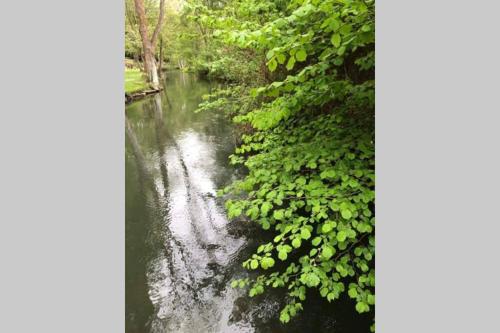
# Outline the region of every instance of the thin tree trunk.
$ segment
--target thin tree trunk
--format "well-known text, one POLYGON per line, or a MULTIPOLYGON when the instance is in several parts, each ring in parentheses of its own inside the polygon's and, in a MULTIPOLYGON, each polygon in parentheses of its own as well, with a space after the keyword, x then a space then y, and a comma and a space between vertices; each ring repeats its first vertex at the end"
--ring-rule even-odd
POLYGON ((155 49, 157 44, 157 40, 163 24, 164 23, 165 15, 164 11, 165 9, 165 0, 160 0, 159 9, 159 16, 157 24, 155 28, 152 36, 150 42, 152 46, 152 53, 154 54, 155 49))
POLYGON ((160 43, 159 48, 160 46, 159 55, 159 62, 158 71, 161 77, 162 73, 163 57, 163 39, 164 38, 160 37, 160 43))

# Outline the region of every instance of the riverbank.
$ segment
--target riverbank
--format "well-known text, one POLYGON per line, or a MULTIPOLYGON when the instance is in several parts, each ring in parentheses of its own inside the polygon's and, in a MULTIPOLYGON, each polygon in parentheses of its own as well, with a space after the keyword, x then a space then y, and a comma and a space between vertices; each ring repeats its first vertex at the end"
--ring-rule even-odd
POLYGON ((152 89, 144 77, 143 73, 139 69, 135 68, 125 68, 125 102, 128 103, 152 94, 160 92, 163 88, 157 89, 152 89))
POLYGON ((150 89, 150 87, 145 78, 143 74, 139 69, 135 68, 125 68, 125 94, 131 94, 150 89))
POLYGON ((132 93, 125 93, 125 103, 127 104, 140 99, 149 95, 150 95, 161 92, 162 90, 162 88, 158 89, 150 89, 142 91, 140 91, 132 93))

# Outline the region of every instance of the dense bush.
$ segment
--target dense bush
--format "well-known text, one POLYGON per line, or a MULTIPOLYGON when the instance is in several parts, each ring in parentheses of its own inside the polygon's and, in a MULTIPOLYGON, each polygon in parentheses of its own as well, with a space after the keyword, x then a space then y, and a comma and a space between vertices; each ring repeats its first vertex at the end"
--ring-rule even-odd
MULTIPOLYGON (((329 301, 335 301, 344 292, 355 301, 358 313, 374 312, 375 296, 374 252, 375 248, 374 107, 374 2, 357 0, 309 0, 277 1, 240 0, 228 2, 224 7, 211 10, 206 8, 197 15, 213 32, 209 37, 228 47, 245 50, 254 56, 255 65, 265 59, 268 70, 266 74, 257 66, 244 69, 267 82, 251 89, 243 87, 227 89, 217 94, 202 105, 202 109, 216 107, 229 109, 236 122, 250 128, 242 137, 242 143, 231 157, 232 163, 245 165, 249 175, 222 191, 233 194, 226 204, 231 219, 243 215, 257 223, 272 236, 270 242, 261 244, 255 253, 243 263, 244 267, 262 273, 255 278, 232 281, 235 287, 248 287, 250 296, 265 293, 267 288, 286 288, 290 297, 279 318, 285 323, 301 310, 307 289, 315 290, 329 301)), ((208 66, 223 77, 226 69, 238 67, 225 58, 217 58, 208 66)), ((242 61, 240 67, 248 64, 242 61)))

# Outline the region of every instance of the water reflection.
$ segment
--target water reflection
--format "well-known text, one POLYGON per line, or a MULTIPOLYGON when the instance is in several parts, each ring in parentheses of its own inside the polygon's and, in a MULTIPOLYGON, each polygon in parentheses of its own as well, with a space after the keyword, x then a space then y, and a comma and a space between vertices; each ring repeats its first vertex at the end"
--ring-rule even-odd
MULTIPOLYGON (((127 196, 137 197, 145 207, 139 210, 127 208, 127 225, 134 228, 127 228, 127 248, 130 234, 133 242, 142 241, 131 234, 141 227, 147 249, 140 249, 144 256, 140 262, 145 273, 148 299, 153 309, 147 317, 138 310, 140 303, 127 308, 127 332, 137 332, 145 330, 152 332, 252 332, 250 325, 243 323, 229 323, 234 301, 240 296, 239 291, 229 288, 230 266, 245 242, 244 238, 231 236, 226 229, 227 221, 221 205, 215 198, 216 190, 233 176, 225 160, 233 148, 230 140, 231 128, 223 118, 217 123, 203 115, 194 115, 193 110, 197 105, 202 93, 177 95, 175 89, 170 89, 164 94, 159 94, 130 106, 126 113, 127 179, 130 173, 136 173, 137 185, 127 186, 127 196), (176 95, 177 99, 169 100, 168 95, 176 95)), ((127 274, 127 292, 136 287, 136 280, 127 274)), ((179 75, 180 86, 188 86, 189 80, 185 75, 179 75)), ((127 257, 127 273, 132 273, 128 267, 139 265, 127 257)), ((133 273, 140 273, 141 269, 132 269, 133 273)), ((205 90, 209 87, 201 85, 200 90, 205 90)))

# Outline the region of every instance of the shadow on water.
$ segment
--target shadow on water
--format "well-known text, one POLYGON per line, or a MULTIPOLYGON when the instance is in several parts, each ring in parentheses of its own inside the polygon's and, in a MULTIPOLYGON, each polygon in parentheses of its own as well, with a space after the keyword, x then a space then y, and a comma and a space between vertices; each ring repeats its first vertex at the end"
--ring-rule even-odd
POLYGON ((233 290, 229 285, 231 279, 244 277, 247 273, 241 268, 241 262, 255 249, 256 241, 261 235, 232 232, 224 212, 223 205, 215 196, 216 190, 225 186, 238 177, 237 171, 228 165, 228 157, 234 150, 234 135, 232 126, 224 115, 216 113, 194 113, 203 95, 209 92, 211 85, 188 74, 173 72, 168 75, 166 89, 161 93, 126 106, 126 333, 163 332, 209 333, 270 332, 365 332, 369 321, 346 310, 345 303, 334 306, 313 297, 309 297, 307 310, 285 328, 276 318, 283 298, 279 291, 266 293, 265 299, 248 299, 242 290, 233 290))

